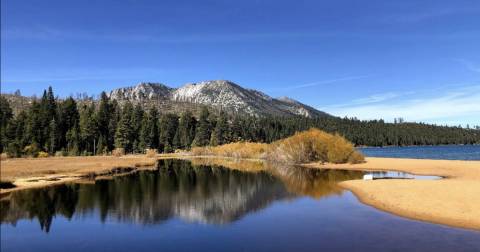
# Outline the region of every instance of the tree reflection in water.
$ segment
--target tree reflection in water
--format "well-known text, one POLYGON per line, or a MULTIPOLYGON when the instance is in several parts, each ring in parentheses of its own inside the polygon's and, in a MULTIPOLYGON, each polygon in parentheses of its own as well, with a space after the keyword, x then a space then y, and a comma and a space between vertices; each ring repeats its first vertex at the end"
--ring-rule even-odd
POLYGON ((190 222, 213 224, 224 224, 232 222, 247 214, 266 207, 274 201, 305 196, 320 198, 341 193, 342 189, 336 184, 340 181, 361 178, 363 173, 354 171, 320 170, 298 167, 273 167, 266 164, 217 161, 194 160, 188 161, 169 159, 159 161, 157 170, 140 172, 107 180, 100 180, 87 184, 72 183, 39 189, 34 189, 15 192, 10 195, 9 200, 0 200, 1 224, 9 223, 13 225, 21 219, 38 219, 42 230, 49 232, 54 216, 61 215, 68 219, 98 213, 102 222, 109 218, 122 222, 132 222, 142 224, 157 224, 174 217, 190 222))

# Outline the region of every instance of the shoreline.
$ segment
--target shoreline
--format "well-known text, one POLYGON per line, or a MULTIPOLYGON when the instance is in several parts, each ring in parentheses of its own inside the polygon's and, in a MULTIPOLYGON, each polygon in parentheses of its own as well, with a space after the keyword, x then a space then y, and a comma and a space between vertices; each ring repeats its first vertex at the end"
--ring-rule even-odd
POLYGON ((399 179, 377 180, 354 180, 339 182, 340 186, 352 192, 360 202, 385 212, 411 219, 466 229, 480 230, 480 161, 439 160, 417 159, 382 158, 366 158, 367 163, 357 164, 304 164, 305 167, 313 168, 373 171, 396 171, 405 172, 417 175, 432 175, 444 177, 437 180, 407 180, 399 179))
POLYGON ((20 190, 45 187, 80 180, 90 179, 91 180, 131 173, 138 170, 149 169, 155 166, 157 160, 170 157, 160 155, 149 157, 145 155, 126 155, 121 157, 109 156, 65 157, 31 158, 19 158, 3 160, 1 162, 0 177, 2 182, 12 183, 15 187, 0 189, 0 198, 7 196, 12 192, 20 190))
MULTIPOLYGON (((340 182, 339 186, 352 192, 360 202, 385 212, 411 219, 462 228, 480 230, 480 161, 439 160, 419 159, 381 158, 367 157, 365 163, 357 164, 329 164, 311 163, 301 165, 313 169, 335 169, 369 171, 397 171, 420 175, 439 176, 443 179, 433 180, 406 180, 402 179, 374 180, 352 180, 340 182)), ((70 182, 92 181, 123 175, 153 167, 157 160, 173 158, 182 159, 192 159, 200 157, 178 154, 164 155, 160 154, 153 157, 148 157, 144 155, 128 155, 120 157, 105 156, 83 157, 56 157, 41 159, 22 158, 2 161, 1 177, 3 181, 12 181, 16 187, 7 189, 0 189, 0 197, 8 196, 11 192, 25 189, 45 187, 70 182)), ((199 158, 223 159, 234 161, 262 161, 249 159, 237 159, 225 157, 204 156, 199 158)))

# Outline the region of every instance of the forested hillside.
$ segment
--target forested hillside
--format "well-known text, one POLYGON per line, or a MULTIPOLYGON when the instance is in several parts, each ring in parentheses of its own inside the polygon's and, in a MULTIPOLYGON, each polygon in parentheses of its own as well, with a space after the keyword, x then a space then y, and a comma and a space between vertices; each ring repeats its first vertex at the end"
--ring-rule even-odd
POLYGON ((36 156, 41 151, 57 155, 88 155, 108 153, 117 148, 122 148, 128 153, 142 153, 147 149, 156 149, 161 152, 172 152, 177 149, 188 149, 194 146, 217 145, 237 141, 271 142, 291 135, 298 131, 314 127, 321 129, 327 132, 340 134, 357 145, 377 146, 398 145, 476 144, 480 143, 480 130, 412 123, 386 123, 381 120, 375 121, 362 121, 354 119, 343 119, 335 117, 327 117, 309 118, 300 116, 280 117, 256 117, 222 111, 213 113, 204 106, 198 117, 187 111, 179 115, 163 111, 159 111, 154 107, 145 108, 140 105, 134 105, 127 100, 121 107, 116 100, 112 100, 103 92, 99 101, 90 103, 79 103, 71 97, 63 100, 56 99, 50 87, 40 99, 34 101, 24 109, 14 115, 8 101, 4 97, 0 97, 1 141, 0 150, 16 157, 25 155, 36 156))

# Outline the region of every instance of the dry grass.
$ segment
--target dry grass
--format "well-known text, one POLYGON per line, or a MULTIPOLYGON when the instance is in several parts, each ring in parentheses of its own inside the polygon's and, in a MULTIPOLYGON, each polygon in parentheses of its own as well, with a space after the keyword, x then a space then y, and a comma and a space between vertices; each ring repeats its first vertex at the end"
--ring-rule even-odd
POLYGON ((150 158, 156 157, 157 153, 157 150, 153 149, 146 149, 146 156, 150 158))
POLYGON ((311 129, 306 131, 297 133, 290 137, 275 142, 271 144, 244 142, 233 143, 212 147, 199 147, 193 148, 191 153, 196 156, 217 156, 239 158, 262 159, 266 159, 273 162, 287 164, 297 164, 313 162, 346 163, 359 163, 364 161, 363 155, 354 149, 353 145, 340 135, 332 135, 317 129, 311 129))
POLYGON ((264 159, 267 152, 270 148, 268 144, 261 143, 241 142, 232 143, 213 147, 198 147, 192 148, 192 154, 196 156, 217 156, 237 158, 263 159, 264 159))
POLYGON ((124 155, 125 155, 125 151, 124 148, 116 148, 112 151, 112 155, 116 157, 120 157, 124 155))
POLYGON ((39 158, 18 158, 8 159, 1 162, 0 176, 2 181, 14 181, 19 178, 25 178, 39 176, 53 175, 55 174, 82 175, 90 173, 101 173, 114 168, 123 167, 128 167, 151 166, 155 164, 157 158, 150 158, 145 155, 127 155, 122 157, 108 156, 94 156, 72 157, 52 157, 37 159, 39 158))

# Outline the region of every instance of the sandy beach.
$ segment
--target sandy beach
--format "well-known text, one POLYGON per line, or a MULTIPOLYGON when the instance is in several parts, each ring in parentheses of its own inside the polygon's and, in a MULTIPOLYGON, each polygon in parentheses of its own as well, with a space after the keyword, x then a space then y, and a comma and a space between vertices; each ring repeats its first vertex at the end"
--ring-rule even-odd
POLYGON ((352 191, 358 197, 360 201, 381 210, 405 217, 418 220, 458 227, 480 230, 480 161, 461 161, 439 160, 380 158, 367 158, 364 164, 343 164, 339 165, 327 164, 307 164, 308 167, 358 170, 391 171, 401 171, 419 175, 435 175, 445 177, 438 180, 411 180, 399 179, 377 180, 356 180, 340 182, 341 186, 352 191))

